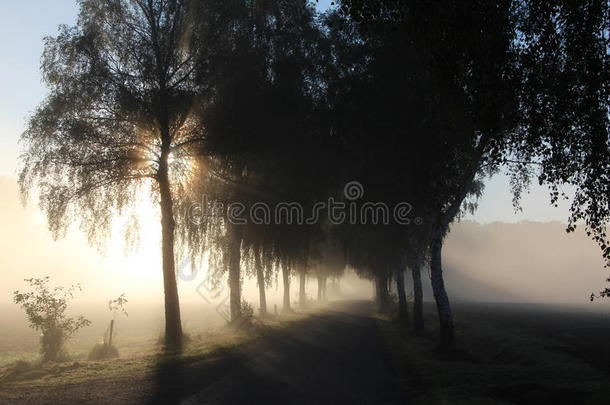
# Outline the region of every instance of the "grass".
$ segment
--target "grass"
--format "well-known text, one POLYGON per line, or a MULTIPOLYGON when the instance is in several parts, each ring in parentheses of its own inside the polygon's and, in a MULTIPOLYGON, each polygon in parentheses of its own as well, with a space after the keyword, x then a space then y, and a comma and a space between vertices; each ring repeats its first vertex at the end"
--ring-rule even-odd
POLYGON ((68 384, 85 384, 92 381, 145 375, 153 373, 161 367, 170 364, 190 365, 226 352, 238 346, 258 338, 271 331, 289 327, 293 324, 309 316, 313 310, 268 317, 261 319, 255 318, 253 326, 244 331, 227 326, 191 334, 188 338, 183 351, 178 354, 166 354, 158 343, 159 339, 152 336, 145 338, 123 338, 118 348, 120 357, 99 361, 88 361, 87 357, 91 348, 81 347, 71 351, 71 360, 65 362, 42 364, 34 353, 28 354, 6 366, 0 368, 0 386, 4 391, 18 390, 36 390, 37 386, 46 388, 68 384))
MULTIPOLYGON (((407 403, 424 404, 610 404, 610 351, 606 342, 610 332, 610 323, 606 318, 580 312, 551 311, 540 307, 525 309, 515 306, 474 304, 470 306, 455 306, 458 351, 450 356, 437 351, 437 333, 433 308, 426 307, 427 332, 424 336, 413 336, 404 325, 385 317, 377 316, 376 321, 408 394, 407 403)), ((286 330, 318 311, 313 308, 308 311, 256 319, 255 325, 247 331, 226 327, 210 330, 191 331, 189 340, 181 354, 165 354, 158 344, 158 336, 122 338, 119 347, 120 357, 103 361, 86 361, 89 348, 82 341, 72 353, 73 357, 69 362, 39 365, 28 354, 27 361, 15 362, 9 367, 0 368, 0 403, 35 404, 44 399, 48 403, 64 403, 67 397, 74 403, 135 403, 143 398, 158 398, 160 404, 166 398, 182 398, 190 392, 199 389, 202 379, 213 381, 241 362, 240 350, 264 335, 273 331, 286 330), (11 368, 17 372, 7 377, 11 368), (108 392, 116 396, 109 400, 108 392)))
MULTIPOLYGON (((392 354, 410 396, 410 404, 497 404, 505 403, 528 404, 564 403, 577 404, 610 404, 608 373, 593 367, 577 355, 570 345, 551 337, 529 332, 516 325, 504 324, 500 325, 489 319, 457 319, 455 335, 460 349, 451 355, 441 354, 437 349, 437 329, 429 328, 426 335, 418 337, 411 334, 404 325, 383 317, 378 317, 377 321, 387 346, 392 354)), ((434 319, 430 318, 427 325, 433 325, 434 319)))

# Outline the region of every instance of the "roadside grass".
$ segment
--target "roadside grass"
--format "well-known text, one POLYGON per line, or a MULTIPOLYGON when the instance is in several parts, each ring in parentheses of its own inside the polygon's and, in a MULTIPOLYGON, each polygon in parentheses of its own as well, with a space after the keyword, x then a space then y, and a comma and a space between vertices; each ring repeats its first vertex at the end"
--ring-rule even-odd
POLYGON ((413 336, 405 326, 385 317, 378 316, 377 321, 387 346, 400 372, 412 404, 565 404, 610 404, 610 376, 594 368, 576 356, 568 345, 549 337, 543 337, 509 325, 481 321, 456 321, 456 337, 459 349, 451 355, 443 354, 437 350, 438 330, 432 327, 434 318, 427 319, 429 327, 424 336, 413 336))
POLYGON ((240 345, 253 341, 271 331, 290 327, 294 323, 304 319, 316 312, 315 307, 307 310, 276 316, 269 316, 262 319, 255 318, 252 325, 246 329, 237 329, 227 325, 213 330, 200 330, 189 334, 182 352, 177 354, 165 353, 159 342, 159 337, 154 335, 146 337, 124 337, 118 345, 119 357, 100 361, 90 361, 86 359, 92 346, 86 347, 83 341, 76 347, 70 346, 70 361, 41 364, 38 355, 34 353, 23 354, 12 362, 0 368, 0 388, 7 391, 16 390, 57 387, 67 384, 85 384, 92 381, 125 377, 141 376, 154 373, 161 367, 168 364, 187 365, 203 361, 226 352, 240 345))

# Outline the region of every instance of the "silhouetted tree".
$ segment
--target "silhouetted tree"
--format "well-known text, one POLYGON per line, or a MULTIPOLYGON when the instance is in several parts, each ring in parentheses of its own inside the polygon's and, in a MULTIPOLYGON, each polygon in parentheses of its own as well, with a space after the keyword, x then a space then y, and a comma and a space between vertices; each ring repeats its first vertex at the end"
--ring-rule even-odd
POLYGON ((359 108, 368 114, 354 113, 361 118, 358 142, 367 147, 362 149, 367 187, 384 202, 409 201, 409 192, 414 193, 417 202, 428 208, 424 218, 429 224, 432 285, 441 327, 441 342, 444 347, 451 348, 454 340, 451 310, 442 275, 441 253, 443 241, 449 226, 458 215, 467 196, 477 194, 480 188, 476 178, 485 164, 492 171, 498 159, 502 138, 514 115, 511 69, 514 65, 508 1, 497 4, 450 2, 442 9, 425 2, 367 1, 342 1, 342 9, 356 25, 356 33, 365 45, 357 44, 367 56, 359 65, 363 73, 354 78, 364 104, 359 108))
POLYGON ((422 264, 420 255, 422 251, 418 251, 412 255, 407 256, 408 265, 412 275, 413 285, 413 318, 412 322, 414 331, 417 335, 423 333, 424 329, 423 304, 423 290, 421 280, 421 266, 422 264))
POLYGON ((306 286, 308 271, 308 261, 306 257, 305 259, 300 262, 298 266, 299 284, 299 306, 302 308, 306 307, 307 303, 307 299, 306 286))
POLYGON ((31 189, 38 190, 41 206, 48 216, 50 229, 56 237, 72 222, 77 222, 85 229, 91 241, 98 241, 108 235, 114 218, 136 204, 146 190, 159 205, 161 216, 163 271, 165 299, 165 342, 168 348, 179 348, 182 337, 179 302, 175 271, 175 235, 174 200, 183 190, 189 177, 196 169, 196 161, 189 159, 202 144, 204 136, 199 116, 203 105, 201 93, 205 86, 203 63, 210 44, 215 35, 207 21, 201 4, 184 0, 161 1, 125 0, 102 1, 82 0, 76 26, 61 26, 58 36, 46 38, 42 62, 43 79, 49 90, 47 97, 33 115, 22 138, 24 149, 20 183, 24 196, 31 189))
MULTIPOLYGON (((454 340, 452 315, 442 275, 442 245, 450 225, 466 209, 474 207, 466 198, 480 195, 480 176, 494 172, 506 164, 511 165, 516 200, 531 177, 530 163, 539 164, 538 181, 552 185, 552 203, 559 197, 558 186, 567 183, 577 186, 569 227, 571 231, 577 219, 583 219, 606 255, 609 251, 605 235, 608 216, 608 77, 608 3, 597 0, 580 2, 556 1, 448 2, 441 8, 425 1, 363 0, 345 0, 340 3, 341 9, 354 23, 349 29, 362 39, 357 45, 368 55, 365 63, 360 63, 365 74, 360 82, 370 81, 393 104, 371 104, 363 109, 386 117, 383 132, 397 128, 409 129, 423 139, 423 144, 406 134, 404 141, 390 141, 390 147, 418 148, 422 163, 417 173, 429 177, 417 180, 428 197, 430 229, 430 263, 433 288, 441 326, 441 340, 444 347, 451 348, 454 340), (417 94, 428 110, 421 115, 419 130, 412 122, 396 120, 392 105, 401 103, 409 94, 417 94), (401 90, 393 92, 391 86, 383 86, 384 80, 401 90), (428 125, 436 120, 440 125, 428 125)), ((386 160, 393 154, 379 153, 386 160)))
POLYGON ((226 212, 218 217, 205 219, 203 226, 190 226, 185 235, 199 251, 192 254, 199 256, 203 248, 224 256, 221 267, 228 268, 233 317, 238 318, 241 272, 238 267, 240 260, 230 258, 227 251, 237 255, 238 238, 230 236, 238 233, 241 249, 260 253, 261 263, 264 268, 282 268, 286 273, 290 265, 305 256, 304 242, 310 238, 310 225, 287 223, 285 217, 277 221, 275 207, 280 203, 299 203, 305 210, 304 217, 326 182, 324 178, 325 166, 311 167, 311 157, 322 150, 331 157, 333 149, 324 147, 328 131, 323 131, 324 87, 322 76, 325 64, 324 37, 314 18, 315 12, 311 4, 293 0, 273 2, 254 0, 229 2, 233 29, 227 36, 225 49, 210 61, 212 101, 207 107, 202 118, 206 129, 206 147, 199 159, 207 170, 203 170, 192 189, 226 205, 232 203, 244 204, 243 221, 228 221, 226 212), (269 219, 262 224, 252 220, 250 208, 257 203, 269 208, 269 219))
POLYGON ((400 268, 395 270, 395 276, 396 288, 398 296, 398 318, 403 321, 408 322, 409 317, 409 313, 407 303, 407 298, 406 294, 404 274, 405 270, 404 268, 400 268))
MULTIPOLYGON (((585 0, 576 2, 565 0, 543 1, 515 1, 515 29, 518 34, 517 48, 520 62, 519 78, 522 84, 518 89, 520 108, 520 125, 511 138, 514 154, 509 161, 512 186, 516 204, 533 177, 550 188, 550 203, 554 205, 562 198, 569 198, 560 191, 563 185, 573 186, 573 193, 567 232, 573 232, 579 222, 583 222, 587 232, 599 245, 606 263, 610 265, 610 245, 606 234, 610 216, 610 47, 610 4, 604 0, 585 0)), ((602 293, 608 295, 609 289, 602 293)))
POLYGON ((266 279, 262 261, 259 252, 254 252, 255 258, 255 265, 256 277, 259 290, 259 303, 260 315, 263 316, 267 314, 267 306, 265 289, 266 285, 266 279))

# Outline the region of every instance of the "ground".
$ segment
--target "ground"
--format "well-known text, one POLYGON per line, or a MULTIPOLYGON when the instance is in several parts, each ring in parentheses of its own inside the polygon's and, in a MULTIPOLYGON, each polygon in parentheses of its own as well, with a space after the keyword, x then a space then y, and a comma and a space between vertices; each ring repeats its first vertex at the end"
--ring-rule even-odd
POLYGON ((182 356, 149 358, 150 367, 144 365, 142 359, 121 359, 104 362, 79 362, 56 365, 54 369, 41 371, 33 370, 31 378, 9 381, 0 387, 0 403, 15 404, 179 404, 233 404, 254 403, 277 404, 352 404, 383 404, 402 403, 404 395, 398 384, 397 373, 386 350, 369 302, 336 303, 330 308, 313 311, 286 321, 267 323, 264 332, 257 332, 255 338, 233 338, 232 344, 218 344, 211 350, 203 350, 199 353, 191 348, 182 356))
POLYGON ((371 314, 371 305, 367 302, 350 302, 337 305, 331 309, 310 317, 289 330, 272 334, 240 353, 244 360, 240 365, 181 403, 185 405, 206 404, 401 404, 405 397, 398 383, 396 371, 384 347, 381 335, 371 314))
POLYGON ((610 332, 610 323, 607 315, 577 308, 516 304, 457 304, 453 306, 456 322, 457 351, 451 354, 438 352, 437 343, 438 332, 434 320, 434 307, 430 303, 426 308, 427 327, 424 336, 415 336, 403 325, 383 317, 378 317, 378 324, 383 333, 386 345, 392 353, 402 375, 402 385, 409 389, 409 404, 610 404, 610 349, 606 342, 610 332))
POLYGON ((449 355, 437 351, 433 305, 426 306, 427 331, 423 336, 414 336, 404 324, 374 313, 369 301, 334 302, 325 308, 264 321, 252 334, 228 330, 221 334, 193 338, 182 355, 164 356, 159 352, 99 362, 80 361, 35 368, 4 378, 0 384, 0 404, 334 404, 545 404, 558 403, 581 404, 609 404, 610 349, 605 344, 610 328, 607 317, 564 309, 484 304, 455 305, 458 351, 449 355))

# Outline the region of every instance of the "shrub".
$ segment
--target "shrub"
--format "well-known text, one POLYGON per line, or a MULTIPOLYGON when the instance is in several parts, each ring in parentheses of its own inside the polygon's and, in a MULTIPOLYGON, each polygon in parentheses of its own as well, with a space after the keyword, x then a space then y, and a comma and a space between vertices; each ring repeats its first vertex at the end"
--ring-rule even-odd
POLYGON ((252 322, 254 315, 254 309, 251 304, 250 305, 247 301, 243 300, 241 304, 241 321, 247 324, 253 323, 252 322))
POLYGON ((105 343, 97 343, 93 348, 89 354, 88 359, 91 360, 100 360, 119 357, 118 351, 115 346, 111 346, 105 343))
POLYGON ((81 290, 80 285, 74 285, 68 288, 60 287, 50 288, 49 283, 49 277, 25 279, 33 290, 29 292, 23 293, 14 291, 14 302, 25 310, 31 328, 41 332, 41 353, 44 361, 57 361, 64 358, 63 345, 80 328, 90 325, 90 321, 81 316, 74 318, 66 317, 66 310, 69 302, 73 297, 76 290, 81 290))
POLYGON ((254 315, 254 308, 248 302, 244 300, 241 304, 241 315, 238 319, 232 320, 229 324, 229 326, 238 329, 249 329, 253 325, 254 315))
POLYGON ((119 356, 118 350, 113 343, 113 337, 116 332, 115 326, 116 316, 118 313, 122 313, 126 316, 128 316, 124 306, 128 301, 123 293, 117 298, 108 302, 108 309, 113 314, 108 328, 106 331, 102 342, 94 346, 89 355, 89 360, 101 360, 110 358, 114 358, 119 356))

